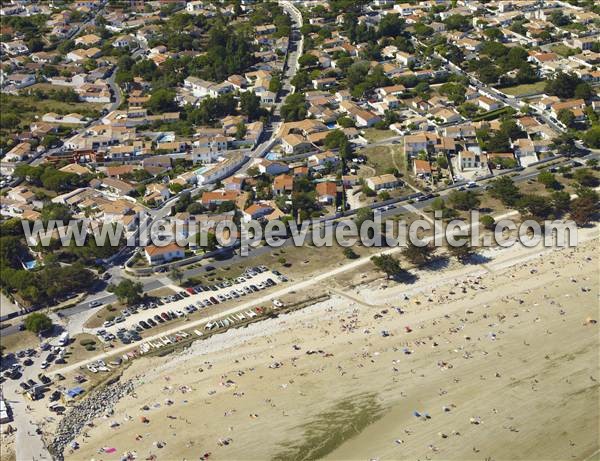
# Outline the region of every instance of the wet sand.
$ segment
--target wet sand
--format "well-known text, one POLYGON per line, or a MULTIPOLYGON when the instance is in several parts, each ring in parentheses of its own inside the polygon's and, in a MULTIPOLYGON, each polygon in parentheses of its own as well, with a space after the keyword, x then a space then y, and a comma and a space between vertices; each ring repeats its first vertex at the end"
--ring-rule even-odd
POLYGON ((410 285, 381 283, 352 290, 302 310, 197 342, 182 354, 136 361, 124 374, 138 382, 135 396, 123 398, 113 414, 99 419, 78 440, 82 448, 66 455, 67 459, 120 459, 127 451, 142 459, 197 459, 210 452, 210 459, 512 459, 586 459, 599 451, 598 324, 584 324, 587 318, 598 320, 598 238, 594 228, 595 238, 576 248, 545 252, 520 248, 491 252, 489 262, 465 267, 453 262, 442 270, 418 271, 418 280, 410 285), (101 452, 102 447, 116 448, 114 453, 101 452))

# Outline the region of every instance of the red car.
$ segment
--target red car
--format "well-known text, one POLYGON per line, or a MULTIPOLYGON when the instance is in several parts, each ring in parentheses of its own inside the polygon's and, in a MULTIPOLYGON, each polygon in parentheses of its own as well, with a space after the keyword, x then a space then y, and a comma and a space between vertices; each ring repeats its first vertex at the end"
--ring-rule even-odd
POLYGON ((185 289, 189 294, 196 294, 196 293, 194 289, 190 287, 189 287, 185 289))

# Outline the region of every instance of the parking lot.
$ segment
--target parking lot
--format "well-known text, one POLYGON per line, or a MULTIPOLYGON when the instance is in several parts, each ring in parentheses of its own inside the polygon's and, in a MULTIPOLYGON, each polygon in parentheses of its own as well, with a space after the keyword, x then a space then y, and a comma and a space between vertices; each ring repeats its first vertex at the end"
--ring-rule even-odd
POLYGON ((276 271, 272 271, 264 266, 250 268, 241 276, 229 281, 224 281, 214 285, 199 285, 181 290, 175 294, 161 298, 155 301, 124 309, 123 314, 93 331, 105 342, 119 341, 125 345, 142 339, 140 333, 144 331, 151 331, 159 326, 166 325, 212 306, 232 301, 240 300, 252 294, 287 281, 284 275, 276 271))

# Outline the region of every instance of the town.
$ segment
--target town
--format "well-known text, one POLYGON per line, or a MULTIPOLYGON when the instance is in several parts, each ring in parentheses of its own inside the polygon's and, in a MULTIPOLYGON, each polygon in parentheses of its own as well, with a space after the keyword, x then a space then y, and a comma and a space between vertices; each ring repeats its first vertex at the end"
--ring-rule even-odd
MULTIPOLYGON (((379 248, 295 248, 287 234, 277 249, 259 243, 244 257, 236 245, 222 246, 216 236, 216 225, 225 221, 319 225, 366 221, 377 213, 391 220, 432 220, 436 211, 446 222, 478 209, 483 218, 476 224, 490 233, 501 218, 574 221, 585 234, 597 223, 600 145, 600 5, 588 0, 493 0, 361 1, 333 0, 115 1, 109 0, 53 1, 12 0, 0 3, 0 191, 2 387, 2 439, 18 459, 79 458, 80 432, 46 420, 44 438, 24 410, 50 396, 48 408, 57 418, 141 356, 159 357, 276 316, 292 314, 345 290, 321 285, 341 276, 351 287, 388 277, 410 285, 417 271, 440 256, 432 247, 402 249, 401 262, 379 248), (116 245, 97 245, 91 233, 82 245, 62 245, 60 237, 70 222, 86 219, 93 229, 117 225, 125 231, 116 245), (202 235, 191 234, 190 245, 126 244, 158 221, 174 234, 207 222, 214 226, 202 235), (56 220, 64 224, 44 236, 25 236, 24 224, 56 220)), ((474 248, 446 249, 464 268, 480 253, 474 248)))

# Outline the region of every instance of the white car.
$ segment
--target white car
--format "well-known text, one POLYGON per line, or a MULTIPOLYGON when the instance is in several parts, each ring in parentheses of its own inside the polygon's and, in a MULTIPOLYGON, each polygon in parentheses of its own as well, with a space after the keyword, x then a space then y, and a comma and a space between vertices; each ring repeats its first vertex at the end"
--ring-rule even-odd
POLYGON ((45 369, 49 367, 49 363, 47 361, 43 361, 40 365, 41 370, 42 369, 45 369))
POLYGON ((278 307, 283 307, 284 304, 279 300, 277 299, 273 300, 272 302, 274 306, 280 308, 278 307))

